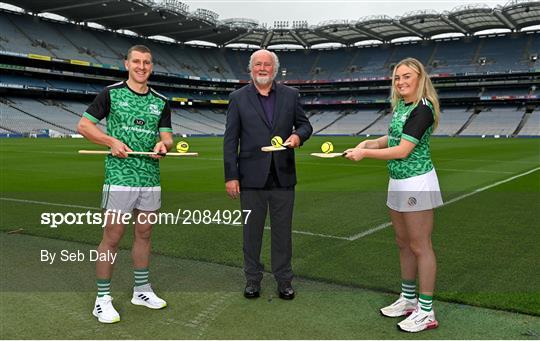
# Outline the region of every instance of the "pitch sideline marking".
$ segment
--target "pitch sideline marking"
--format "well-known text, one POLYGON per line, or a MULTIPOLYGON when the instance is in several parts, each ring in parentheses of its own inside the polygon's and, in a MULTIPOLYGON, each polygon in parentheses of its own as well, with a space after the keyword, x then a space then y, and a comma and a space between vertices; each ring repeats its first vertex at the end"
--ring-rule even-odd
MULTIPOLYGON (((292 230, 292 233, 312 236, 331 239, 354 241, 384 229, 392 225, 391 221, 384 223, 362 232, 348 237, 337 236, 306 231, 292 230)), ((442 205, 441 207, 448 205, 497 186, 501 184, 509 182, 518 178, 532 173, 536 171, 540 170, 540 166, 533 169, 483 187, 477 189, 471 192, 449 200, 442 205)), ((94 207, 47 202, 12 198, 0 197, 0 200, 34 204, 39 204, 56 206, 78 208, 96 210, 100 210, 100 208, 94 207)), ((265 226, 265 229, 269 230, 270 226, 265 226)), ((231 224, 221 224, 223 225, 236 226, 231 224)))
MULTIPOLYGON (((0 197, 0 200, 15 202, 30 204, 46 205, 62 207, 74 208, 78 208, 98 211, 102 209, 101 208, 89 206, 77 205, 58 203, 49 202, 43 201, 30 200, 13 198, 4 197, 0 197)), ((292 230, 293 233, 298 234, 320 237, 324 238, 344 240, 348 240, 348 237, 343 237, 324 234, 317 233, 306 231, 292 230)), ((234 227, 242 227, 235 224, 216 224, 218 225, 222 225, 234 227)), ((265 226, 265 229, 270 230, 270 226, 265 226)))
MULTIPOLYGON (((441 207, 448 205, 466 198, 502 184, 509 182, 518 178, 532 173, 540 170, 540 166, 533 169, 494 183, 477 189, 473 191, 463 195, 456 197, 445 202, 443 204, 441 207)), ((392 225, 392 222, 387 222, 373 228, 354 235, 346 238, 350 241, 353 241, 374 233, 392 225)))

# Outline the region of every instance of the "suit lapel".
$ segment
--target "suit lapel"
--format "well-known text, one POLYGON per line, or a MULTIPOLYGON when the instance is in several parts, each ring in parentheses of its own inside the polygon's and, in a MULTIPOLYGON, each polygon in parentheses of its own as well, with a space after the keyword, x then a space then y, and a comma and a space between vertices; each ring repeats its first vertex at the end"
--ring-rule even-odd
POLYGON ((250 87, 249 92, 248 90, 249 95, 249 99, 253 107, 257 113, 261 118, 268 128, 272 128, 271 127, 264 112, 259 100, 257 96, 257 91, 254 85, 252 84, 247 85, 250 87))

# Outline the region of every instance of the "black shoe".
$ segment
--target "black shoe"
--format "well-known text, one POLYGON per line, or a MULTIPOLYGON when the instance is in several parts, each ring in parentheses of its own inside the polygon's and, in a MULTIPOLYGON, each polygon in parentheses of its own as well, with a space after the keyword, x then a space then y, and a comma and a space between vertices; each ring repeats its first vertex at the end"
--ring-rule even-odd
POLYGON ((282 299, 286 300, 290 300, 294 299, 295 295, 295 292, 290 282, 285 281, 278 284, 278 288, 279 296, 282 299))
POLYGON ((245 287, 244 292, 244 297, 247 298, 256 298, 260 296, 261 287, 260 285, 260 281, 251 280, 248 280, 245 287))

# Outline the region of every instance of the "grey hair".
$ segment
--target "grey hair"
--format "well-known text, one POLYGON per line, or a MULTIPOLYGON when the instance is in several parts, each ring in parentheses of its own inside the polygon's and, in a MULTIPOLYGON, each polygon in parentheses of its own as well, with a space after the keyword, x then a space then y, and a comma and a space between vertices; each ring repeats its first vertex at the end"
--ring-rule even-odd
POLYGON ((256 51, 251 54, 248 66, 248 68, 250 72, 252 71, 254 55, 258 52, 261 51, 266 51, 270 53, 273 59, 274 63, 274 71, 272 77, 272 79, 275 79, 277 75, 280 65, 279 59, 277 55, 273 52, 265 49, 261 49, 256 51))

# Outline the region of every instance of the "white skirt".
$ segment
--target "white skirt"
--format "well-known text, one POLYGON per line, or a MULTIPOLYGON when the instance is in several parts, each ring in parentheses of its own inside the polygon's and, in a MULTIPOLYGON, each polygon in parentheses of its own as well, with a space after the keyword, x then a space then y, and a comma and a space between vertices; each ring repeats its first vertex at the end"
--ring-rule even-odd
POLYGON ((441 206, 443 203, 437 176, 434 168, 427 173, 409 178, 403 179, 394 179, 390 178, 388 189, 387 206, 392 209, 399 212, 410 212, 428 210, 441 206))

